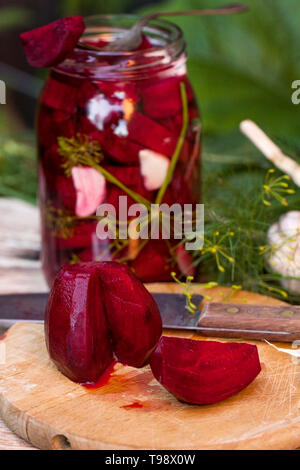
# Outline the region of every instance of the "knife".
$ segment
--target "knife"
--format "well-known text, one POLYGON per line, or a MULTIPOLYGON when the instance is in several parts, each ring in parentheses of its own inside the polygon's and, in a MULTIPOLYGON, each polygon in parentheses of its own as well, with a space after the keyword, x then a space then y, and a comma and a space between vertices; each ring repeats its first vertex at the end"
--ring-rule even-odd
MULTIPOLYGON (((212 336, 228 338, 239 338, 259 340, 267 339, 271 341, 292 342, 300 339, 300 307, 287 305, 277 306, 237 304, 209 302, 204 304, 202 309, 203 296, 194 294, 191 301, 198 307, 194 314, 190 314, 186 307, 186 298, 184 294, 152 293, 161 313, 164 328, 186 330, 193 331, 203 336, 212 336)), ((45 309, 48 296, 48 293, 34 293, 30 294, 0 295, 0 324, 4 329, 19 321, 43 322, 45 309)))

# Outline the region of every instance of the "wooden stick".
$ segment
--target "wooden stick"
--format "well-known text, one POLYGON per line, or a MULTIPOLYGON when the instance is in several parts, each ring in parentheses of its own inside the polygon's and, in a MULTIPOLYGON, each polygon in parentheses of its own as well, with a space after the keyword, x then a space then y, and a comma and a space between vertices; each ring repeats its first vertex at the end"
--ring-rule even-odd
POLYGON ((245 120, 240 123, 240 129, 243 134, 251 140, 254 145, 263 153, 265 157, 269 160, 278 168, 286 174, 289 175, 296 185, 300 187, 300 165, 294 160, 290 157, 284 154, 281 150, 253 121, 249 120, 245 120))

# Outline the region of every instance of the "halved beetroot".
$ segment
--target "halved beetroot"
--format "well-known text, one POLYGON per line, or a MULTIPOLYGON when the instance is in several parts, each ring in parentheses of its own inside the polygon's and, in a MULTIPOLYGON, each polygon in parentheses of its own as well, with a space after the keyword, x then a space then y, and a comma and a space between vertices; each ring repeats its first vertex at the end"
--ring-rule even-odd
POLYGON ((192 404, 205 405, 215 403, 225 399, 239 392, 252 382, 259 373, 261 369, 258 353, 256 346, 245 343, 206 341, 200 341, 174 337, 162 336, 157 347, 150 357, 150 363, 152 371, 156 379, 170 392, 180 400, 192 404))
POLYGON ((119 361, 135 367, 142 367, 145 363, 160 338, 162 327, 161 317, 155 301, 143 285, 132 273, 127 266, 114 262, 72 264, 67 265, 60 270, 53 287, 47 305, 45 323, 46 344, 51 358, 60 370, 72 380, 80 382, 95 382, 101 376, 105 369, 113 361, 113 351, 119 361))
POLYGON ((99 280, 96 269, 91 267, 90 270, 81 269, 79 264, 61 269, 53 285, 46 308, 45 325, 45 331, 46 343, 50 357, 60 371, 72 380, 80 383, 95 382, 114 360, 111 339, 105 313, 101 289, 99 289, 99 280))
POLYGON ((81 16, 75 16, 73 17, 63 18, 46 25, 21 34, 20 38, 29 64, 34 67, 50 67, 58 64, 64 60, 73 50, 85 29, 85 24, 81 16))

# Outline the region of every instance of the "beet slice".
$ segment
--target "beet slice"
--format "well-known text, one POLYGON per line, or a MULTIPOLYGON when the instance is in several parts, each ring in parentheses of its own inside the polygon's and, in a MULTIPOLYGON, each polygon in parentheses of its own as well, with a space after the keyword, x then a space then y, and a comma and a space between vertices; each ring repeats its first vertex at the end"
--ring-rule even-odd
POLYGON ((53 144, 53 145, 48 147, 44 152, 42 158, 43 165, 44 165, 51 174, 48 175, 54 182, 58 174, 63 175, 65 175, 65 172, 63 168, 62 169, 63 158, 58 152, 58 148, 57 144, 53 144))
POLYGON ((60 371, 73 380, 79 382, 95 382, 112 361, 114 352, 119 361, 135 367, 142 367, 155 347, 161 335, 162 325, 160 314, 157 306, 151 295, 142 284, 132 273, 128 267, 115 262, 94 262, 71 265, 67 265, 61 269, 56 279, 47 304, 45 322, 46 343, 50 356, 60 371))
MULTIPOLYGON (((180 90, 180 84, 184 79, 184 77, 170 77, 165 79, 157 81, 157 82, 147 87, 143 90, 142 97, 143 108, 146 115, 153 119, 165 119, 178 113, 182 108, 182 102, 180 90)), ((187 96, 189 102, 194 96, 193 91, 189 82, 185 80, 187 96)))
MULTIPOLYGON (((158 119, 159 124, 167 128, 173 133, 177 135, 179 135, 182 127, 183 121, 182 110, 175 115, 162 119, 158 119)), ((193 119, 200 117, 199 110, 195 107, 189 106, 188 115, 189 113, 189 119, 190 123, 193 119)), ((187 137, 190 138, 191 129, 190 131, 189 129, 188 132, 187 137)), ((193 141, 193 137, 192 135, 192 139, 193 141)))
POLYGON ((80 16, 74 16, 60 19, 49 24, 24 33, 20 34, 20 38, 29 64, 34 67, 50 67, 60 63, 72 52, 85 29, 85 24, 83 18, 80 16))
POLYGON ((183 245, 179 245, 176 250, 176 256, 177 264, 180 270, 180 272, 186 276, 194 276, 196 272, 196 268, 193 264, 193 259, 191 255, 188 251, 186 251, 183 245))
POLYGON ((67 267, 61 269, 53 285, 47 305, 45 320, 45 331, 46 343, 50 357, 60 371, 72 380, 81 383, 96 382, 105 370, 114 360, 109 330, 105 314, 101 290, 99 288, 99 281, 96 268, 91 267, 89 271, 80 268, 81 264, 67 267))
POLYGON ((99 94, 99 90, 95 84, 88 79, 83 81, 83 83, 79 86, 77 96, 77 103, 80 107, 84 108, 87 102, 91 99, 96 95, 99 94))
MULTIPOLYGON (((119 206, 120 196, 127 196, 127 205, 128 209, 132 204, 137 204, 137 202, 132 198, 124 191, 120 189, 120 188, 113 184, 107 184, 107 193, 105 203, 112 204, 116 211, 116 215, 117 219, 121 218, 121 214, 119 212, 119 206)), ((142 178, 140 178, 140 183, 136 186, 128 185, 129 188, 137 193, 151 202, 154 202, 154 193, 146 190, 143 185, 142 178)), ((126 218, 128 216, 125 214, 126 218)))
POLYGON ((158 190, 163 184, 166 178, 170 163, 170 159, 165 156, 156 152, 154 152, 148 149, 140 150, 139 156, 140 164, 140 170, 142 175, 144 179, 144 186, 149 190, 158 190))
POLYGON ((239 392, 252 382, 259 373, 261 369, 258 353, 256 346, 245 343, 206 341, 200 341, 174 337, 162 336, 157 347, 151 356, 150 363, 152 371, 156 379, 170 392, 180 400, 188 403, 202 405, 215 403, 225 399, 239 392))
POLYGON ((190 185, 190 181, 188 182, 184 179, 186 169, 184 165, 179 162, 176 168, 171 181, 167 189, 163 199, 163 202, 171 205, 177 203, 182 206, 185 204, 194 204, 200 201, 192 194, 190 185))
POLYGON ((101 240, 97 239, 93 245, 78 251, 76 253, 81 262, 104 261, 111 261, 111 257, 110 242, 109 240, 101 240))
POLYGON ((164 240, 149 240, 145 246, 140 252, 138 256, 131 263, 131 267, 135 275, 144 282, 163 282, 172 280, 171 272, 175 270, 170 260, 171 256, 167 245, 164 240))
POLYGON ((93 221, 91 222, 80 223, 75 226, 73 235, 67 238, 56 237, 57 248, 61 250, 71 250, 79 248, 83 248, 88 247, 93 244, 94 240, 98 240, 96 233, 97 221, 93 221))
POLYGON ((104 168, 113 175, 122 183, 129 187, 134 187, 138 188, 142 182, 142 178, 139 167, 137 166, 126 166, 126 167, 107 165, 103 165, 104 168))
POLYGON ((69 138, 75 135, 75 120, 71 117, 69 113, 65 113, 62 111, 51 109, 44 106, 41 106, 37 121, 37 130, 38 140, 39 144, 47 149, 51 146, 55 144, 57 150, 57 137, 60 136, 68 137, 69 138))
POLYGON ((136 86, 134 82, 126 81, 127 82, 117 81, 108 81, 102 80, 104 81, 95 81, 95 84, 100 92, 104 94, 106 98, 108 98, 110 102, 115 104, 118 103, 124 105, 124 100, 128 100, 131 102, 126 104, 133 105, 139 101, 140 97, 136 86))
POLYGON ((117 162, 127 166, 135 165, 139 165, 139 153, 143 147, 137 143, 125 137, 122 137, 115 134, 113 129, 109 127, 101 131, 86 117, 82 116, 78 122, 77 127, 77 131, 88 135, 91 140, 97 140, 107 155, 117 162))
MULTIPOLYGON (((178 135, 173 134, 167 129, 148 117, 136 111, 132 116, 128 124, 129 138, 130 139, 140 144, 143 148, 150 149, 158 153, 172 157, 178 140, 178 135)), ((187 153, 187 142, 184 142, 181 154, 187 153)))
POLYGON ((61 206, 71 212, 75 211, 76 199, 76 191, 71 177, 67 177, 64 175, 57 175, 55 179, 56 192, 57 198, 61 206))
POLYGON ((54 79, 49 77, 44 86, 41 96, 41 102, 48 107, 58 110, 60 110, 66 113, 72 114, 76 109, 77 89, 67 84, 54 79))

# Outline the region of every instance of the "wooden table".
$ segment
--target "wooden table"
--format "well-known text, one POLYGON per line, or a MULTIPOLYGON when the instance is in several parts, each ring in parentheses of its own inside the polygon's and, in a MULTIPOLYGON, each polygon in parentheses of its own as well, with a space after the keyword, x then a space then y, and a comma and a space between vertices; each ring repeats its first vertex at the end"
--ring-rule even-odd
MULTIPOLYGON (((0 294, 15 293, 38 292, 47 292, 47 286, 42 275, 39 257, 40 245, 38 209, 24 202, 14 199, 0 198, 0 215, 1 219, 0 230, 0 294)), ((10 431, 4 423, 0 420, 0 450, 33 449, 33 447, 10 431)), ((4 332, 0 330, 0 336, 4 332)))

